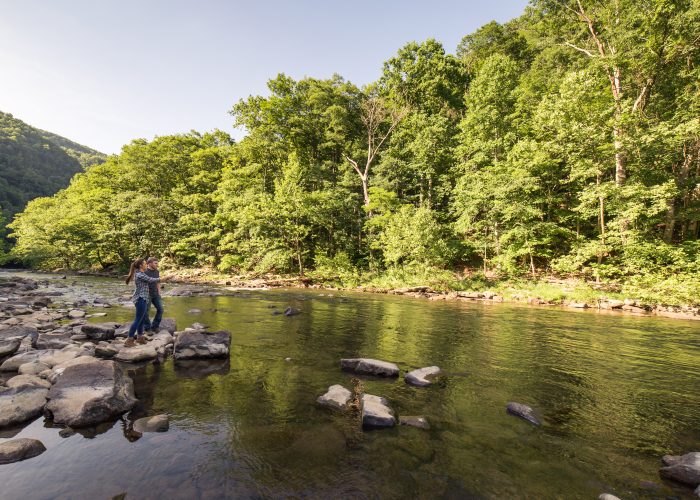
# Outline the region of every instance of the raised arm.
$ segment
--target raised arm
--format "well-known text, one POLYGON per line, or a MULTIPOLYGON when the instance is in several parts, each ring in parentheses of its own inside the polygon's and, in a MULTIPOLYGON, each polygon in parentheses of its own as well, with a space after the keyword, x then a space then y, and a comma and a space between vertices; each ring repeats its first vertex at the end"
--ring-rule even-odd
POLYGON ((161 278, 154 278, 147 275, 144 273, 140 272, 136 274, 136 278, 150 283, 159 283, 161 280, 161 278))

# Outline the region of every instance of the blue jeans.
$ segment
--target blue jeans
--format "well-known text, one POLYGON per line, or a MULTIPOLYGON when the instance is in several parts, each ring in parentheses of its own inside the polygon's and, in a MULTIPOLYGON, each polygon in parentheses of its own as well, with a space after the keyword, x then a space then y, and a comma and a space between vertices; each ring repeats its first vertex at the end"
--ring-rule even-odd
POLYGON ((128 334, 129 338, 133 338, 135 333, 138 331, 139 336, 144 334, 144 319, 147 318, 148 304, 146 300, 142 298, 138 298, 135 304, 135 318, 129 330, 128 334))
POLYGON ((151 296, 150 300, 147 306, 147 310, 146 315, 144 321, 144 326, 146 330, 152 329, 157 330, 158 329, 162 319, 164 310, 163 308, 162 299, 160 295, 151 296), (152 303, 156 310, 156 314, 151 323, 150 318, 150 306, 152 303))

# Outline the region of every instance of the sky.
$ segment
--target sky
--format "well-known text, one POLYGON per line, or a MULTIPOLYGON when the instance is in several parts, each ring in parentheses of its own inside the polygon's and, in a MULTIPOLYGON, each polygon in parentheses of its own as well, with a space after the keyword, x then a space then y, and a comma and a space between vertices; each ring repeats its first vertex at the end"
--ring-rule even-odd
POLYGON ((0 0, 0 111, 7 112, 33 126, 56 133, 84 145, 112 155, 132 139, 219 128, 239 139, 244 132, 233 128, 233 119, 228 113, 234 103, 251 95, 267 95, 266 81, 281 72, 298 79, 307 76, 326 79, 336 73, 361 86, 379 78, 383 62, 394 55, 406 42, 436 38, 452 54, 462 37, 493 19, 503 23, 523 13, 526 0, 360 0, 350 1, 316 0, 201 1, 159 0, 0 0))

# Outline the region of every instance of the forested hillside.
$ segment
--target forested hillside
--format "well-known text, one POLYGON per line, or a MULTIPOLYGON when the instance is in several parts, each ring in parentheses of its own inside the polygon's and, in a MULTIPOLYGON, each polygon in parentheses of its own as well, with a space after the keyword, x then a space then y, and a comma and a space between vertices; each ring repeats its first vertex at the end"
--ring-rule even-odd
POLYGON ((119 154, 75 177, 69 188, 52 197, 34 200, 12 225, 18 257, 43 268, 124 265, 137 255, 160 254, 175 266, 210 266, 229 273, 311 273, 355 281, 392 273, 414 281, 467 268, 493 276, 556 274, 590 279, 631 282, 650 288, 680 290, 689 302, 700 298, 700 244, 698 240, 700 209, 700 0, 655 0, 606 2, 535 0, 521 17, 503 25, 492 22, 465 37, 452 55, 436 40, 407 44, 385 63, 379 81, 361 89, 339 76, 296 80, 281 74, 269 81, 269 94, 239 101, 231 110, 234 124, 248 132, 237 144, 224 132, 186 134, 132 142, 119 154))
POLYGON ((7 113, 0 112, 0 206, 6 221, 24 208, 29 200, 42 196, 49 196, 66 187, 73 176, 88 166, 104 161, 105 155, 52 133, 34 128, 7 113))

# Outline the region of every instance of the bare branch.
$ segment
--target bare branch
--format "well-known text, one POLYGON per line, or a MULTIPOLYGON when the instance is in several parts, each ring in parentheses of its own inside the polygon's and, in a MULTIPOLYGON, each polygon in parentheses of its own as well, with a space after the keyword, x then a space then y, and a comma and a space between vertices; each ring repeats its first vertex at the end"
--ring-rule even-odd
POLYGON ((577 46, 569 42, 564 42, 563 46, 564 45, 567 46, 581 52, 592 58, 598 57, 597 55, 586 49, 577 46))

